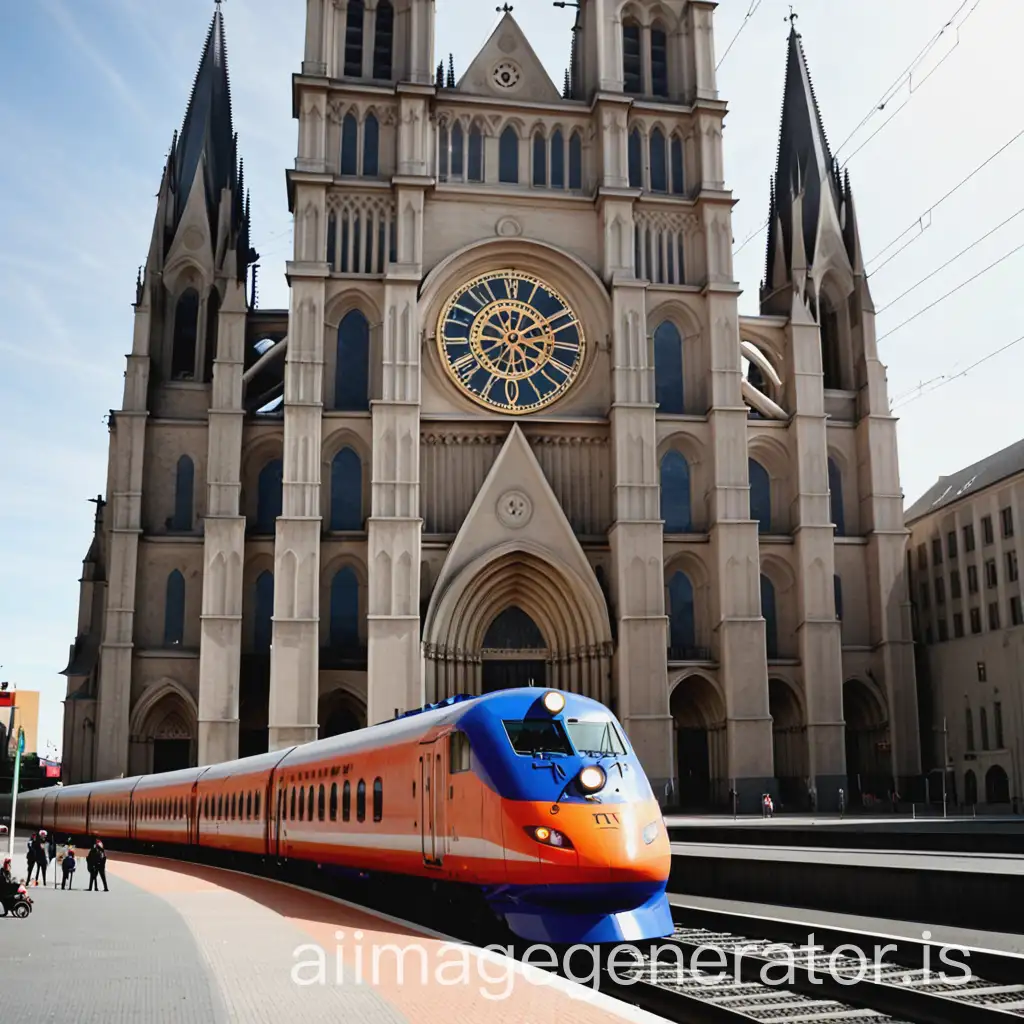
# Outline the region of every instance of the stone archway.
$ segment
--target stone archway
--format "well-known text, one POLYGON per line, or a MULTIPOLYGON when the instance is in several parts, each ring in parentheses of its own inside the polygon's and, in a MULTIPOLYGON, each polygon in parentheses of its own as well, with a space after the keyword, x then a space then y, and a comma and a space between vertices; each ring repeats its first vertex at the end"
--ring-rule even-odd
POLYGON ((344 689, 335 689, 321 697, 318 710, 318 739, 345 734, 365 727, 367 718, 365 707, 359 699, 344 689))
POLYGON ((680 680, 671 693, 670 707, 675 739, 677 776, 677 805, 683 810, 699 810, 725 805, 728 800, 728 770, 725 703, 716 686, 702 675, 691 675, 680 680))
POLYGON ((793 809, 803 804, 807 794, 807 783, 810 775, 806 724, 799 696, 790 684, 778 678, 769 678, 769 712, 773 721, 773 772, 778 782, 780 803, 784 808, 793 809))
POLYGON ((487 629, 482 642, 482 693, 511 688, 546 685, 547 666, 550 650, 542 631, 532 618, 517 605, 512 604, 495 617, 487 629))
POLYGON ((846 682, 843 689, 843 707, 845 723, 847 773, 850 804, 860 804, 867 793, 883 800, 892 788, 891 750, 888 715, 883 696, 874 688, 859 679, 853 679, 846 682))
POLYGON ((987 771, 985 777, 985 800, 987 804, 1005 804, 1010 802, 1009 781, 1006 771, 1000 765, 993 765, 987 771))
POLYGON ((131 737, 132 741, 131 770, 133 774, 163 773, 193 767, 197 762, 197 710, 190 694, 177 683, 169 680, 152 687, 141 697, 132 713, 131 737))

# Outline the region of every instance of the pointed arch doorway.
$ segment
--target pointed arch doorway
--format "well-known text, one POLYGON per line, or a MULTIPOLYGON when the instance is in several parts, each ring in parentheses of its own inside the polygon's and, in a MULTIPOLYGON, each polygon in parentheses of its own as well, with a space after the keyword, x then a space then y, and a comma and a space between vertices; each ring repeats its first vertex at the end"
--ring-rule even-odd
POLYGON ((495 617, 485 633, 481 649, 482 669, 482 693, 489 693, 504 689, 546 685, 546 663, 549 653, 543 634, 532 618, 517 605, 511 605, 495 617))

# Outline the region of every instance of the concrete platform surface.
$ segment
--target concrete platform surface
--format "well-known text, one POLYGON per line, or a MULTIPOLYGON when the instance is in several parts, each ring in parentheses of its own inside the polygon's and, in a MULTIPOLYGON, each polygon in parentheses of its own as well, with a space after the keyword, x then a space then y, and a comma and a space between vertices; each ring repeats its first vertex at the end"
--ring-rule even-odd
MULTIPOLYGON (((485 1021, 489 1024, 656 1024, 662 1019, 594 992, 591 985, 578 985, 503 956, 449 943, 414 926, 282 883, 208 867, 114 852, 107 859, 108 892, 86 892, 87 876, 79 869, 73 890, 31 887, 35 908, 29 919, 0 918, 0 1005, 3 1019, 28 1024, 57 1021, 67 1024, 118 1024, 122 1022, 192 1024, 257 1024, 299 1019, 305 1024, 403 1024, 409 1022, 485 1021)), ((533 962, 545 963, 543 952, 533 962)))

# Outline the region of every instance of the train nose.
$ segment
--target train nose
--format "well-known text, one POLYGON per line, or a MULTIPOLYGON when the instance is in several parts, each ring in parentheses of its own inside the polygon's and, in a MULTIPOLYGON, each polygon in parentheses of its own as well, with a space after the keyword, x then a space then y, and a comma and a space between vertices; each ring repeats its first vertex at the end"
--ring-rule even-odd
POLYGON ((651 808, 620 805, 612 809, 592 814, 593 824, 588 830, 589 837, 580 850, 580 869, 588 881, 619 883, 664 883, 668 878, 671 858, 667 834, 657 805, 651 808))

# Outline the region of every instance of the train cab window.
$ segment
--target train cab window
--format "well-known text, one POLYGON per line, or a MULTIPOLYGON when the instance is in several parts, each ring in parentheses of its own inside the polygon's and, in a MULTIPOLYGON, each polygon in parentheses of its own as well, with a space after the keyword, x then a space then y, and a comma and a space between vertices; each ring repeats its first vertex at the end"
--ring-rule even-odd
POLYGON ((360 779, 357 786, 356 809, 356 813, 357 821, 362 822, 365 820, 366 808, 366 786, 364 780, 360 779))
POLYGON ((319 821, 325 821, 325 806, 326 798, 324 785, 320 783, 318 791, 318 812, 317 816, 319 821))
POLYGON ((585 755, 599 756, 606 755, 625 755, 627 751, 622 739, 611 720, 579 721, 570 719, 565 723, 570 738, 578 753, 585 755))
POLYGON ((454 732, 450 738, 450 773, 453 774, 470 770, 470 747, 468 735, 461 732, 454 732))
POLYGON ((292 821, 296 820, 296 788, 292 786, 291 791, 290 812, 289 817, 292 821))
POLYGON ((538 719, 532 720, 503 721, 505 729, 516 754, 528 756, 538 753, 561 755, 572 755, 573 751, 562 724, 557 721, 538 719))
POLYGON ((260 820, 260 795, 257 791, 254 798, 254 807, 253 816, 255 820, 260 820))
POLYGON ((336 821, 338 812, 338 788, 336 782, 331 785, 329 808, 329 817, 331 821, 336 821))
POLYGON ((374 779, 373 788, 373 821, 378 822, 382 821, 383 805, 382 779, 378 777, 374 779))
POLYGON ((342 806, 342 819, 346 822, 350 821, 351 801, 351 786, 350 781, 346 780, 343 787, 342 806))

